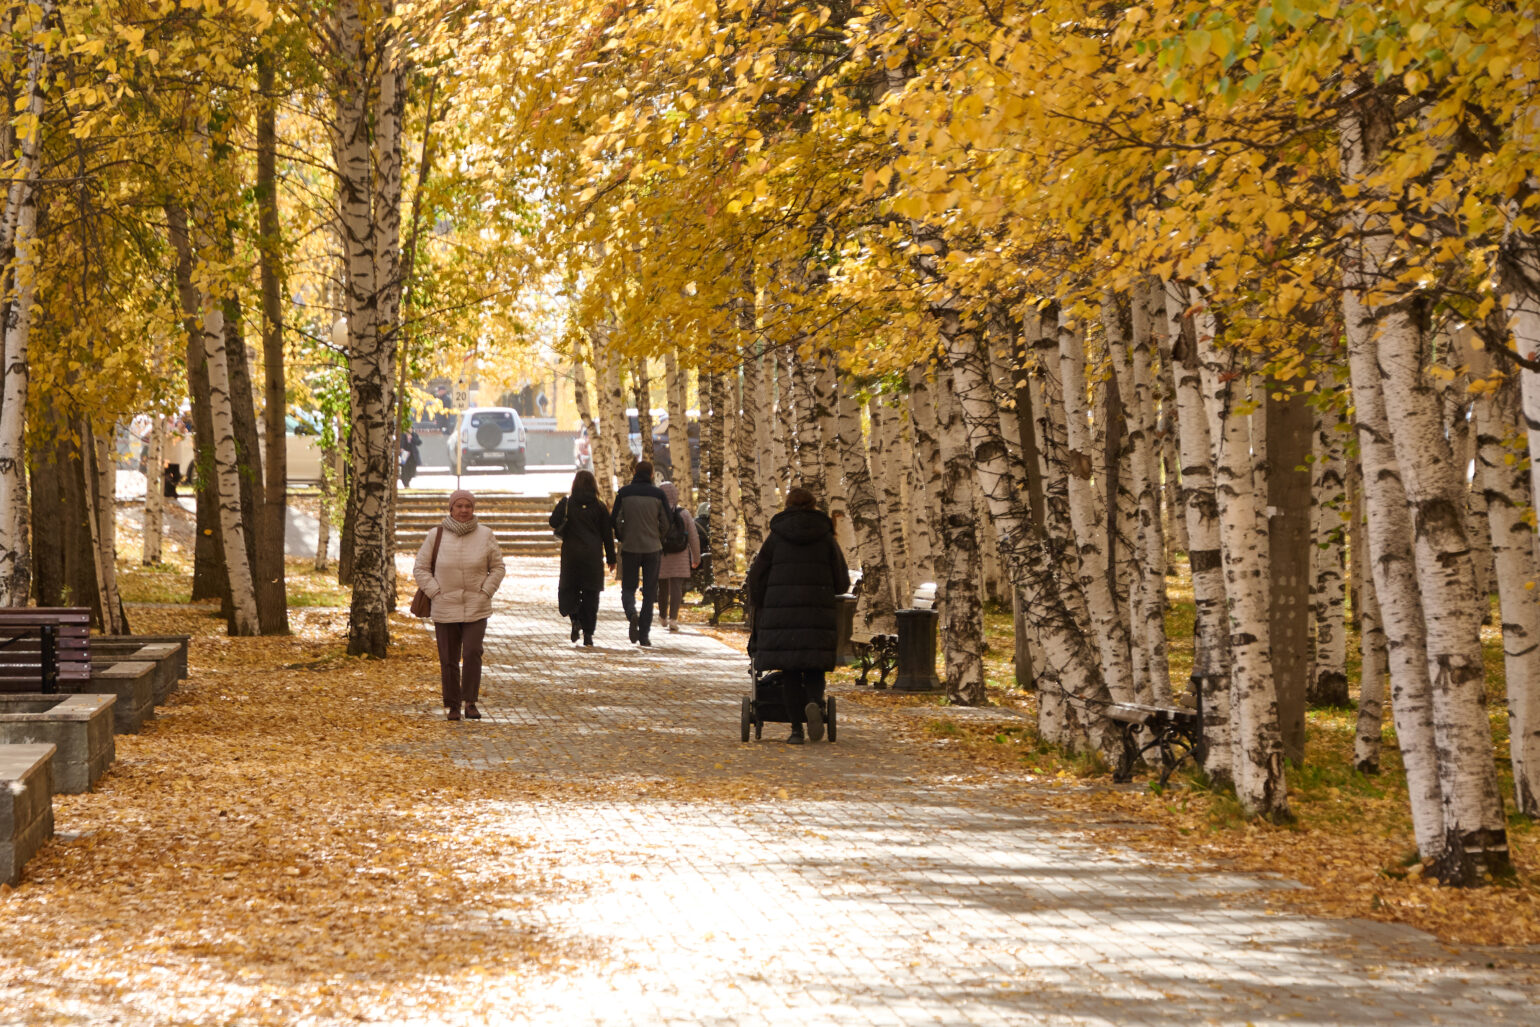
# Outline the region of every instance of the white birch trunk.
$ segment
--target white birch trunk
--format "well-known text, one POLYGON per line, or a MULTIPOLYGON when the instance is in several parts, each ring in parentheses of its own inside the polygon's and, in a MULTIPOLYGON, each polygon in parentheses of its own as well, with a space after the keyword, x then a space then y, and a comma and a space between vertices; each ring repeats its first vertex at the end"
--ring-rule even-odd
POLYGON ((1057 316, 1051 315, 1046 319, 1032 318, 1037 327, 1030 334, 1039 365, 1031 381, 1036 391, 1034 411, 1040 467, 1043 484, 1045 513, 1042 529, 1051 554, 1051 562, 1063 581, 1062 599, 1078 624, 1090 624, 1090 616, 1083 591, 1079 586, 1080 560, 1068 506, 1068 454, 1058 340, 1057 316))
POLYGON ((343 450, 339 442, 324 448, 321 455, 321 477, 316 550, 313 559, 313 569, 318 572, 325 572, 328 565, 332 520, 331 513, 339 483, 343 481, 344 470, 342 460, 343 450))
MULTIPOLYGON (((818 453, 821 460, 821 469, 818 476, 823 492, 819 494, 826 502, 828 511, 836 526, 837 540, 847 548, 856 542, 850 492, 853 487, 844 480, 843 468, 846 457, 834 444, 839 414, 838 404, 844 402, 844 394, 849 387, 848 383, 837 381, 835 359, 827 349, 819 352, 813 383, 813 412, 820 424, 818 453)), ((861 408, 857 405, 857 418, 861 408)))
POLYGON ((605 447, 605 463, 611 476, 606 494, 613 497, 615 491, 629 482, 633 458, 628 441, 629 426, 618 360, 610 347, 611 327, 605 324, 594 336, 594 350, 599 391, 599 444, 605 447))
POLYGON ((889 569, 883 551, 881 508, 872 484, 861 427, 860 409, 846 388, 840 388, 837 395, 835 433, 831 441, 839 453, 850 494, 850 518, 857 542, 856 551, 862 570, 857 617, 872 633, 889 633, 895 629, 894 606, 892 600, 889 569))
MULTIPOLYGON (((1182 464, 1178 434, 1179 408, 1177 404, 1173 369, 1167 361, 1156 361, 1159 396, 1159 412, 1156 420, 1163 506, 1165 511, 1166 563, 1168 570, 1174 564, 1177 553, 1185 553, 1189 549, 1188 526, 1180 476, 1182 464)), ((1158 310, 1152 308, 1152 323, 1159 338, 1164 320, 1165 299, 1162 286, 1157 283, 1151 286, 1154 303, 1158 310)))
POLYGON ((94 491, 94 512, 96 520, 93 537, 97 553, 98 585, 104 612, 104 627, 109 633, 125 635, 128 631, 116 577, 117 551, 116 510, 115 504, 116 482, 115 448, 112 442, 112 429, 102 433, 92 433, 90 437, 94 450, 94 473, 86 484, 86 492, 94 491))
POLYGON ((147 567, 161 563, 165 499, 163 492, 162 466, 165 459, 165 445, 167 434, 165 417, 153 415, 145 462, 146 489, 144 509, 144 525, 141 563, 147 567))
POLYGON ((751 341, 745 349, 742 370, 742 410, 737 422, 736 441, 737 479, 744 537, 744 552, 750 558, 757 553, 767 535, 769 512, 763 506, 763 474, 767 467, 759 458, 763 448, 760 432, 767 422, 765 391, 760 375, 760 363, 757 352, 757 342, 751 341))
POLYGON ((964 329, 959 314, 945 306, 931 308, 945 345, 956 395, 960 403, 979 488, 984 492, 995 527, 999 548, 1015 585, 1030 601, 1023 611, 1023 619, 1035 636, 1036 652, 1042 652, 1041 666, 1034 664, 1039 691, 1039 731, 1044 739, 1074 751, 1088 746, 1107 755, 1116 752, 1116 736, 1105 713, 1110 697, 1092 646, 1063 599, 1054 555, 1040 529, 1035 528, 1001 434, 998 406, 994 398, 988 356, 976 335, 964 329))
MULTIPOLYGON (((0 259, 10 259, 12 268, 3 334, 3 386, 0 390, 0 607, 24 606, 30 597, 32 579, 25 440, 29 382, 28 349, 37 278, 36 187, 42 142, 43 92, 46 86, 47 50, 35 40, 29 41, 25 92, 25 111, 34 127, 21 135, 21 153, 12 172, 0 242, 0 259)), ((42 5, 39 24, 51 16, 54 4, 49 0, 42 5)))
POLYGON ((1349 704, 1346 658, 1344 548, 1348 509, 1345 474, 1345 435, 1340 417, 1333 411, 1325 415, 1317 408, 1311 496, 1314 503, 1311 590, 1312 619, 1314 626, 1313 658, 1307 700, 1315 706, 1345 706, 1349 704))
MULTIPOLYGON (((1351 246, 1344 257, 1342 305, 1360 451, 1369 554, 1375 592, 1387 637, 1394 722, 1408 785, 1414 831, 1422 858, 1436 866, 1445 860, 1450 830, 1458 830, 1458 818, 1446 826, 1452 803, 1443 796, 1445 785, 1436 740, 1437 734, 1423 607, 1414 553, 1412 520, 1383 395, 1383 376, 1377 355, 1375 314, 1364 301, 1378 274, 1372 255, 1358 254, 1351 246)), ((1344 177, 1350 181, 1364 175, 1371 154, 1359 119, 1351 114, 1342 119, 1340 142, 1344 177)), ((1388 133, 1376 125, 1371 145, 1376 151, 1388 133)), ((1360 230, 1368 227, 1368 218, 1360 212, 1349 223, 1360 230)))
MULTIPOLYGON (((1502 800, 1497 785, 1490 726, 1484 707, 1485 682, 1479 634, 1481 615, 1466 519, 1467 504, 1462 469, 1455 467, 1436 394, 1425 369, 1429 339, 1413 297, 1377 293, 1395 273, 1390 266, 1399 261, 1386 213, 1369 211, 1378 191, 1370 186, 1349 216, 1359 233, 1345 256, 1349 277, 1344 294, 1361 326, 1359 348, 1374 359, 1373 373, 1380 374, 1384 409, 1411 517, 1418 590, 1422 596, 1446 839, 1435 868, 1445 883, 1474 884, 1491 875, 1506 876, 1511 870, 1502 800)), ((1341 135, 1348 180, 1361 180, 1379 158, 1385 140, 1394 129, 1394 114, 1368 101, 1344 117, 1341 135)))
POLYGON ((1233 767, 1237 796, 1248 815, 1278 820, 1288 817, 1281 732, 1271 666, 1267 542, 1261 519, 1264 502, 1257 489, 1251 417, 1243 411, 1249 397, 1250 372, 1233 354, 1219 347, 1213 315, 1206 308, 1193 314, 1202 389, 1214 458, 1216 492, 1219 498, 1220 534, 1226 595, 1229 609, 1233 767))
POLYGON ((1085 375, 1085 333, 1074 326, 1061 313, 1058 336, 1066 427, 1068 508, 1079 558, 1079 585, 1086 598, 1103 677, 1109 693, 1116 702, 1135 701, 1127 626, 1119 614, 1107 572, 1108 524, 1091 476, 1097 461, 1092 438, 1085 375))
POLYGON ((1195 601, 1194 686, 1202 690, 1206 750, 1204 767, 1211 779, 1226 783, 1233 782, 1234 747, 1230 695, 1231 665, 1227 601, 1220 530, 1220 511, 1213 466, 1213 451, 1202 394, 1196 343, 1196 328, 1189 313, 1186 289, 1176 283, 1154 284, 1145 290, 1144 301, 1163 355, 1172 372, 1172 412, 1179 450, 1182 521, 1186 527, 1188 554, 1195 601))
POLYGON ((940 543, 939 494, 941 486, 940 449, 936 433, 938 421, 934 408, 932 387, 923 368, 913 364, 908 370, 909 400, 907 406, 909 434, 912 440, 912 469, 914 484, 911 494, 911 518, 925 538, 930 549, 931 559, 924 567, 927 581, 935 581, 941 572, 944 556, 940 543))
POLYGON ((1161 521, 1158 455, 1154 442, 1154 399, 1151 366, 1153 332, 1148 304, 1141 289, 1131 299, 1131 338, 1126 345, 1120 332, 1120 319, 1111 312, 1104 313, 1110 355, 1124 401, 1129 448, 1130 491, 1135 500, 1137 521, 1132 557, 1128 562, 1132 572, 1132 643, 1134 652, 1143 662, 1152 700, 1166 706, 1172 701, 1166 631, 1165 542, 1161 521))
POLYGON ((682 369, 675 352, 669 351, 664 354, 665 388, 669 420, 668 438, 670 454, 673 464, 672 478, 683 504, 690 509, 694 507, 695 484, 688 437, 687 392, 687 370, 682 369))
POLYGON ((890 587, 895 609, 910 608, 914 585, 905 533, 905 521, 900 478, 901 466, 897 436, 898 412, 888 405, 881 396, 874 394, 868 402, 869 430, 868 463, 873 472, 874 485, 879 497, 883 546, 890 574, 890 587))
POLYGON ((910 547, 910 573, 915 584, 934 581, 934 560, 935 544, 928 505, 919 480, 915 435, 912 420, 912 408, 906 397, 901 404, 896 403, 892 415, 897 427, 896 450, 890 458, 896 462, 900 482, 903 506, 901 515, 910 547))
POLYGON ((944 647, 945 682, 949 698, 957 704, 975 706, 987 703, 982 660, 984 648, 982 609, 979 592, 979 532, 967 430, 956 399, 942 374, 936 394, 937 432, 944 468, 941 489, 944 580, 941 593, 944 647))
MULTIPOLYGON (((587 360, 582 341, 574 344, 573 365, 574 402, 585 430, 589 445, 589 455, 599 494, 606 506, 612 505, 614 496, 614 476, 611 462, 612 456, 602 420, 596 414, 588 383, 587 360)), ((596 368, 595 379, 597 384, 598 376, 596 368)))
POLYGON ((1485 509, 1489 520, 1501 614, 1509 724, 1509 744, 1517 809, 1530 818, 1540 815, 1540 587, 1540 561, 1536 560, 1534 530, 1528 523, 1531 467, 1520 458, 1523 443, 1514 437, 1520 414, 1519 382, 1510 376, 1496 392, 1482 392, 1477 396, 1475 413, 1479 475, 1485 486, 1485 509))
POLYGON ((796 435, 798 391, 798 382, 793 366, 793 357, 785 347, 775 349, 776 399, 776 429, 773 434, 775 451, 775 477, 781 500, 775 507, 783 506, 785 496, 797 482, 798 472, 796 435))
MULTIPOLYGON (((222 303, 205 282, 199 286, 202 305, 202 331, 209 386, 209 397, 214 439, 214 490, 217 497, 221 544, 231 595, 230 633, 239 637, 259 634, 254 586, 245 540, 247 528, 242 516, 238 464, 230 390, 222 303)), ((210 241, 201 227, 198 232, 203 253, 209 253, 210 241)))
MULTIPOLYGON (((1372 572, 1366 567, 1361 582, 1360 684, 1355 736, 1354 766, 1361 774, 1379 774, 1381 762, 1386 677, 1389 673, 1387 638, 1375 590, 1372 572)), ((1367 554, 1360 554, 1361 562, 1368 563, 1367 554)))

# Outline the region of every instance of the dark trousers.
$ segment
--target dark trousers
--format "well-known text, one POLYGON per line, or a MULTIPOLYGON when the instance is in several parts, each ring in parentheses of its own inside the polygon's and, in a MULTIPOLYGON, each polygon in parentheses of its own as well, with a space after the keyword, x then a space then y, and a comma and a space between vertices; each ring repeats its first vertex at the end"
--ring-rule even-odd
POLYGON ((595 630, 602 589, 574 589, 571 595, 568 606, 571 622, 580 629, 586 638, 591 638, 595 630))
POLYGON ((628 619, 637 623, 639 636, 644 639, 649 637, 654 605, 656 601, 661 552, 643 553, 631 553, 622 551, 620 555, 621 571, 621 595, 622 605, 628 619), (642 608, 638 612, 635 595, 640 575, 642 608))
POLYGON ((678 619, 678 615, 683 603, 683 598, 689 579, 685 578, 669 578, 660 580, 660 608, 664 619, 673 621, 678 619))
POLYGON ((783 692, 792 725, 801 725, 805 720, 804 708, 807 704, 821 699, 824 695, 825 683, 825 672, 818 670, 787 670, 781 672, 783 692))
POLYGON ((456 708, 463 702, 474 703, 478 700, 484 642, 487 620, 483 618, 477 621, 456 623, 434 623, 439 656, 443 701, 445 708, 456 708))

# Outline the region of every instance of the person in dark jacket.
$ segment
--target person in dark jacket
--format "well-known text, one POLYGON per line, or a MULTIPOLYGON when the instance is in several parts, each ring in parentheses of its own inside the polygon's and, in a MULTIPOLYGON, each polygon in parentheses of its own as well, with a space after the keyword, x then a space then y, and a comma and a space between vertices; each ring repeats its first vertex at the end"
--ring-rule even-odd
POLYGON ((662 540, 670 530, 672 519, 667 498, 660 488, 653 483, 653 464, 643 459, 637 465, 632 482, 618 490, 612 512, 611 522, 615 537, 620 541, 621 600, 629 622, 630 641, 650 648, 650 629, 657 592, 658 573, 662 555, 662 540), (639 578, 642 592, 641 609, 637 608, 635 595, 639 578))
POLYGON ((616 555, 609 513, 599 498, 596 479, 590 471, 583 470, 576 472, 569 495, 560 500, 550 517, 550 526, 562 539, 558 600, 559 613, 571 619, 571 641, 576 642, 581 634, 584 646, 592 646, 600 598, 604 585, 605 565, 613 570, 616 565, 616 555))
POLYGON ((813 493, 799 486, 788 493, 786 509, 771 518, 769 534, 750 567, 747 583, 753 622, 750 649, 758 671, 779 670, 792 723, 788 744, 804 743, 804 719, 813 742, 822 739, 824 725, 817 701, 822 695, 825 673, 836 666, 838 633, 835 597, 847 591, 850 584, 847 562, 836 540, 831 519, 816 508, 813 493))

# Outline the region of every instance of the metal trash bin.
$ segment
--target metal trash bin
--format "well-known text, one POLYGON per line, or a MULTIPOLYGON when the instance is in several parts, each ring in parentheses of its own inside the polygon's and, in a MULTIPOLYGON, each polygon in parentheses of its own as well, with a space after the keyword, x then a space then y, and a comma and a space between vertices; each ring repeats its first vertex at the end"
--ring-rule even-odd
POLYGON ((846 665, 857 661, 857 656, 852 645, 853 626, 858 600, 854 595, 844 594, 835 597, 837 621, 837 635, 836 660, 838 665, 846 665))
POLYGON ((942 691, 943 686, 935 671, 940 611, 932 609, 907 609, 896 612, 899 654, 896 680, 893 686, 895 691, 918 692, 942 691))

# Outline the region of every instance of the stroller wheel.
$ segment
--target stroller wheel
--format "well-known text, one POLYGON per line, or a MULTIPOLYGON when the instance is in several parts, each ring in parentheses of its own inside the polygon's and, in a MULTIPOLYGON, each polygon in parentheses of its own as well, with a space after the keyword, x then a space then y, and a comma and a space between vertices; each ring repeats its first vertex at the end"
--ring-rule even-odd
POLYGON ((832 744, 836 739, 837 725, 836 698, 830 695, 826 700, 825 721, 826 739, 832 744))
POLYGON ((752 699, 748 697, 742 698, 740 723, 741 741, 745 743, 749 741, 752 718, 752 699))

